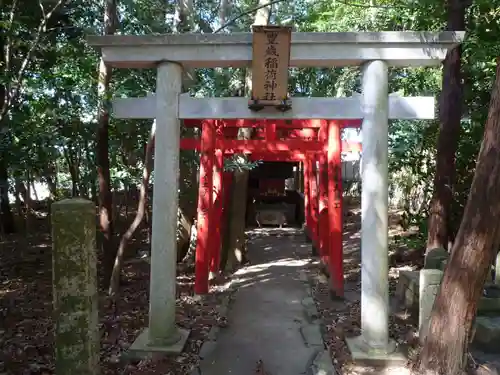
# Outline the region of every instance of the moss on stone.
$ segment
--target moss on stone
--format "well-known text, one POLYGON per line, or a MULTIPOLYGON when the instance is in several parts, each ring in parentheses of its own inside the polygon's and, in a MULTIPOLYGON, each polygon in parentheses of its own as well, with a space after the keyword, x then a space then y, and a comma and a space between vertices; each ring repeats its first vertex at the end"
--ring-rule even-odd
POLYGON ((53 296, 55 327, 56 374, 61 375, 99 374, 98 360, 99 356, 97 275, 97 262, 95 240, 96 236, 95 205, 90 201, 78 198, 64 200, 53 204, 51 216, 52 222, 53 257, 53 296))

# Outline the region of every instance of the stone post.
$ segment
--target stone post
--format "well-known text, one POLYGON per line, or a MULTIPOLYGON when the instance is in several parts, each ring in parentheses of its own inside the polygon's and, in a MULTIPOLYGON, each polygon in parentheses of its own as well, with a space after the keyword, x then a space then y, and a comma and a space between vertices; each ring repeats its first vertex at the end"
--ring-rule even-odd
POLYGON ((178 353, 182 351, 189 333, 176 327, 175 322, 176 300, 176 278, 177 246, 176 242, 178 203, 180 145, 180 123, 178 117, 178 106, 181 89, 182 67, 176 63, 168 62, 160 62, 157 69, 156 96, 156 125, 154 163, 154 191, 152 205, 153 212, 151 250, 150 283, 149 327, 143 331, 129 349, 129 356, 137 358, 149 357, 150 353, 178 353))
POLYGON ((96 234, 96 212, 94 203, 87 200, 77 198, 64 200, 53 204, 51 209, 53 252, 52 250, 53 268, 53 297, 55 328, 55 373, 59 375, 74 374, 82 374, 95 375, 99 374, 99 347, 97 278, 96 263, 97 265, 95 240, 96 234))
POLYGON ((181 92, 182 68, 179 64, 166 62, 158 65, 157 72, 157 79, 156 96, 157 100, 156 117, 156 128, 154 162, 154 190, 152 206, 152 229, 149 320, 149 340, 151 345, 165 345, 172 344, 180 339, 175 325, 177 245, 176 243, 178 200, 180 145, 180 123, 178 119, 178 96, 181 92))
POLYGON ((422 343, 427 333, 429 321, 435 299, 440 287, 441 282, 443 275, 443 271, 436 269, 421 269, 419 275, 419 339, 422 343))
POLYGON ((386 63, 382 61, 375 61, 365 64, 362 83, 363 99, 363 112, 364 118, 362 126, 363 151, 362 180, 362 196, 361 200, 362 214, 361 256, 362 261, 361 314, 362 336, 368 346, 376 349, 385 350, 388 345, 388 323, 389 305, 388 282, 388 68, 386 63))
POLYGON ((363 118, 362 131, 363 147, 361 176, 362 186, 361 204, 362 208, 361 261, 361 336, 347 341, 354 360, 367 359, 399 360, 398 355, 394 353, 395 342, 389 339, 388 316, 389 312, 388 271, 388 114, 389 110, 388 99, 388 67, 385 61, 370 61, 364 67, 362 83, 363 99, 363 118))

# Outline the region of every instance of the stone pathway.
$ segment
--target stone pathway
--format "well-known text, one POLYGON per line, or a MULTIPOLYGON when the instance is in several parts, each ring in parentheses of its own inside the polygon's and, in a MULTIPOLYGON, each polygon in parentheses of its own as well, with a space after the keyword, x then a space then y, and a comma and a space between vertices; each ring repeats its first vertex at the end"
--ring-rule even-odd
POLYGON ((199 368, 194 370, 192 374, 203 375, 247 375, 262 374, 256 371, 257 361, 262 360, 266 375, 333 374, 333 367, 328 353, 324 348, 318 316, 307 280, 309 271, 315 264, 311 257, 311 245, 305 243, 303 232, 296 229, 259 229, 250 232, 249 249, 250 264, 237 272, 234 277, 233 285, 236 290, 228 309, 228 327, 220 330, 215 341, 205 343, 200 354, 202 360, 199 368))

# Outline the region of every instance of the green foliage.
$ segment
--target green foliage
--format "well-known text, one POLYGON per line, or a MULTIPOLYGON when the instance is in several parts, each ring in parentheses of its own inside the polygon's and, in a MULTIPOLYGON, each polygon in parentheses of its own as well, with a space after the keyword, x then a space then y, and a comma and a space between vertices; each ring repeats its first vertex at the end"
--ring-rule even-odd
POLYGON ((255 168, 260 164, 263 162, 261 161, 250 162, 245 158, 241 156, 236 156, 234 157, 225 159, 224 166, 224 170, 227 171, 234 172, 236 171, 251 170, 255 168))

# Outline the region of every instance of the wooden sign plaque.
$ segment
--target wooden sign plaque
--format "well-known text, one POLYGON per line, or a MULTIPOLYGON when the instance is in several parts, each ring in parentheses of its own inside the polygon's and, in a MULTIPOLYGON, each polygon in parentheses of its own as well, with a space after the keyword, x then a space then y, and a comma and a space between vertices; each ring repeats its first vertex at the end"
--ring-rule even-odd
POLYGON ((252 97, 249 103, 249 108, 253 110, 259 110, 270 106, 278 108, 280 110, 285 111, 291 108, 291 102, 288 96, 288 72, 290 57, 291 35, 292 28, 288 26, 253 26, 252 86, 252 97))

